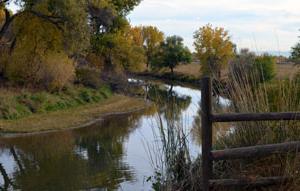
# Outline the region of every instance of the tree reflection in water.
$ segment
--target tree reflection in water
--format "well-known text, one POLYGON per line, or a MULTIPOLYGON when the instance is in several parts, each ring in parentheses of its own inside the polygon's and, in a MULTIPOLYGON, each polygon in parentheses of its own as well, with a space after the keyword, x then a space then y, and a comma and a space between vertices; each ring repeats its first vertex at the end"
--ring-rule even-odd
MULTIPOLYGON (((87 189, 108 190, 115 190, 120 189, 121 183, 128 182, 133 182, 138 178, 135 174, 135 169, 125 161, 127 153, 125 149, 125 145, 128 141, 129 137, 138 128, 142 128, 141 122, 158 114, 164 117, 165 122, 174 121, 180 121, 183 112, 189 107, 192 102, 191 96, 181 94, 174 90, 173 86, 167 86, 163 84, 157 84, 148 86, 148 97, 156 103, 156 107, 152 107, 143 112, 138 112, 133 114, 109 117, 105 120, 86 128, 72 130, 38 135, 34 135, 15 138, 0 138, 0 171, 2 178, 0 187, 4 190, 16 190, 16 189, 33 191, 38 190, 83 190, 87 189)), ((146 128, 150 128, 145 122, 146 128)))
POLYGON ((27 190, 73 190, 97 188, 107 190, 114 190, 119 188, 121 181, 134 181, 134 175, 130 167, 123 161, 124 151, 123 144, 129 133, 137 127, 137 122, 142 114, 134 114, 115 117, 111 117, 106 120, 87 128, 41 135, 30 136, 15 138, 0 138, 1 151, 8 154, 14 161, 14 168, 13 172, 7 172, 1 163, 0 170, 3 180, 2 188, 6 190, 9 188, 27 190))

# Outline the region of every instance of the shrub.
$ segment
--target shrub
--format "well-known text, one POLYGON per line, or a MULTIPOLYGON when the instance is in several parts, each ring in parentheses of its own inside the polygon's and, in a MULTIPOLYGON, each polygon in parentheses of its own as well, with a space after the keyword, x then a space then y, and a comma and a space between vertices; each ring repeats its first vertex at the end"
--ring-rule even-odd
POLYGON ((253 52, 249 52, 249 50, 247 49, 242 49, 240 53, 231 61, 229 71, 229 76, 231 80, 231 81, 235 81, 240 83, 241 84, 252 84, 260 83, 272 80, 274 78, 275 74, 275 61, 273 57, 266 55, 260 56, 256 56, 253 52))
POLYGON ((87 61, 92 68, 97 68, 95 69, 103 70, 104 68, 105 63, 104 58, 97 55, 93 53, 91 53, 87 55, 86 58, 87 61))
POLYGON ((12 56, 12 62, 7 66, 7 70, 6 75, 11 81, 21 85, 36 87, 43 87, 50 91, 56 90, 60 90, 69 82, 73 80, 75 74, 75 70, 73 61, 67 57, 64 53, 50 53, 44 56, 40 55, 36 55, 32 57, 23 55, 16 52, 12 56))
POLYGON ((45 87, 50 90, 60 89, 70 81, 74 75, 74 65, 72 60, 68 58, 68 57, 64 50, 63 37, 60 30, 55 27, 50 23, 42 22, 45 20, 29 15, 15 19, 14 27, 16 27, 16 31, 23 30, 15 35, 17 36, 17 42, 10 55, 9 60, 10 60, 5 69, 5 74, 10 81, 19 84, 34 87, 45 87))
POLYGON ((100 76, 100 72, 96 70, 94 70, 90 68, 80 68, 76 69, 76 80, 77 82, 82 84, 87 87, 92 87, 90 88, 98 89, 103 84, 101 79, 100 76))
POLYGON ((257 73, 258 71, 258 75, 261 83, 262 82, 269 81, 273 79, 275 75, 275 61, 273 57, 268 55, 262 55, 264 56, 260 56, 255 59, 255 63, 254 66, 257 73))
POLYGON ((44 86, 49 90, 51 91, 56 90, 61 90, 67 84, 73 80, 75 75, 75 70, 73 61, 70 59, 64 54, 51 54, 47 56, 47 57, 44 64, 42 65, 39 78, 44 86))

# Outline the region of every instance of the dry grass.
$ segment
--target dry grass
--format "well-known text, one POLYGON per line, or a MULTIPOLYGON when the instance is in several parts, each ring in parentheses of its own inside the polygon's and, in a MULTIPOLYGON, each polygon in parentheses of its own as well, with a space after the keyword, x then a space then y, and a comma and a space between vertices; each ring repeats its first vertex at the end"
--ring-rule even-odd
POLYGON ((279 79, 290 79, 294 77, 297 73, 298 72, 300 71, 300 66, 297 66, 293 64, 277 64, 276 73, 276 78, 279 79))
MULTIPOLYGON (((296 75, 300 70, 300 66, 297 66, 293 64, 277 64, 276 67, 276 79, 290 79, 296 75)), ((200 68, 201 70, 201 65, 198 63, 194 63, 190 64, 184 65, 179 65, 179 66, 175 68, 175 72, 177 73, 195 77, 197 78, 201 75, 200 68)), ((222 70, 222 76, 224 77, 228 74, 228 70, 224 70, 223 72, 222 70)))
POLYGON ((181 65, 180 65, 175 68, 175 72, 180 74, 189 75, 194 77, 197 78, 199 77, 201 73, 200 72, 201 67, 199 63, 191 63, 193 64, 181 65))
POLYGON ((141 99, 128 97, 119 95, 116 95, 100 103, 96 104, 91 104, 70 109, 46 114, 36 114, 22 119, 9 121, 5 120, 0 120, 0 128, 2 133, 30 133, 46 131, 53 131, 74 128, 82 127, 87 125, 96 120, 107 115, 119 113, 123 113, 138 110, 146 107, 146 103, 141 99))

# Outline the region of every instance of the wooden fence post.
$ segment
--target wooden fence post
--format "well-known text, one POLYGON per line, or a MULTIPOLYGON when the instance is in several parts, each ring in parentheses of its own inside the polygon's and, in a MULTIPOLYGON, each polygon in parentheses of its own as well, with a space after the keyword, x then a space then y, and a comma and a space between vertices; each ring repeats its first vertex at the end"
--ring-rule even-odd
POLYGON ((205 191, 209 191, 209 180, 212 179, 213 174, 212 171, 213 161, 211 156, 212 146, 212 83, 210 77, 206 77, 202 79, 201 98, 201 110, 202 108, 201 118, 202 126, 201 124, 202 132, 202 182, 203 190, 205 191))

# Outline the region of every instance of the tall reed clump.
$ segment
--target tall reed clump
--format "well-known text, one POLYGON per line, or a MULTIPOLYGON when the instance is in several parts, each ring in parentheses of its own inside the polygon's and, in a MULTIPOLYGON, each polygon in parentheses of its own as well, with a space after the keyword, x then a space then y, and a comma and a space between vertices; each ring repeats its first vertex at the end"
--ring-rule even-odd
MULTIPOLYGON (((297 79, 281 81, 266 81, 262 79, 264 75, 255 69, 250 71, 243 69, 230 72, 228 80, 221 85, 215 84, 214 91, 219 93, 230 100, 229 107, 223 112, 230 113, 247 113, 270 112, 295 112, 300 111, 300 83, 297 79)), ((201 155, 194 161, 188 160, 188 149, 182 145, 187 141, 183 131, 183 123, 174 122, 164 124, 160 121, 160 135, 163 143, 162 156, 164 156, 162 172, 166 174, 159 173, 160 177, 160 185, 157 190, 201 190, 201 155)), ((247 178, 252 179, 262 177, 279 176, 292 177, 292 180, 286 184, 262 189, 268 191, 285 191, 300 190, 300 155, 296 152, 292 152, 285 154, 276 154, 268 157, 234 160, 227 160, 214 163, 214 179, 234 179, 247 178)), ((262 122, 239 122, 230 124, 231 128, 226 131, 220 131, 214 138, 214 149, 224 149, 260 145, 281 143, 300 140, 300 121, 264 121, 262 122)), ((252 190, 251 188, 219 188, 216 190, 252 190)), ((225 124, 214 124, 214 130, 222 129, 225 124)), ((214 108, 214 112, 220 112, 218 108, 214 108)), ((199 134, 202 127, 198 126, 199 134)), ((201 115, 201 108, 199 113, 201 115)))
MULTIPOLYGON (((262 81, 259 76, 264 76, 254 71, 247 71, 242 69, 241 72, 230 74, 230 78, 227 83, 227 93, 224 95, 231 100, 231 106, 228 112, 239 113, 279 112, 295 112, 300 111, 300 85, 298 80, 274 81, 260 83, 262 81)), ((264 190, 299 190, 300 178, 299 170, 300 166, 299 154, 295 151, 287 154, 277 154, 269 157, 217 162, 214 166, 215 178, 253 178, 275 176, 279 176, 294 177, 293 181, 285 185, 269 188, 264 190)), ((233 129, 217 138, 214 144, 214 149, 222 149, 260 145, 281 143, 300 140, 300 121, 264 121, 262 122, 240 122, 232 124, 233 129)), ((240 190, 245 190, 245 187, 240 190)))
POLYGON ((171 91, 165 92, 167 95, 163 93, 156 87, 152 94, 151 98, 156 104, 158 112, 157 113, 154 131, 154 135, 155 139, 154 144, 147 144, 148 148, 149 156, 155 172, 153 176, 149 177, 147 181, 152 183, 152 187, 155 191, 170 190, 193 190, 190 180, 197 178, 195 177, 201 174, 196 175, 195 171, 199 169, 194 167, 189 150, 188 130, 185 128, 183 116, 181 114, 182 110, 186 109, 189 104, 185 104, 183 100, 190 100, 186 97, 177 97, 173 91, 171 86, 171 91), (157 124, 158 128, 155 128, 157 124))

